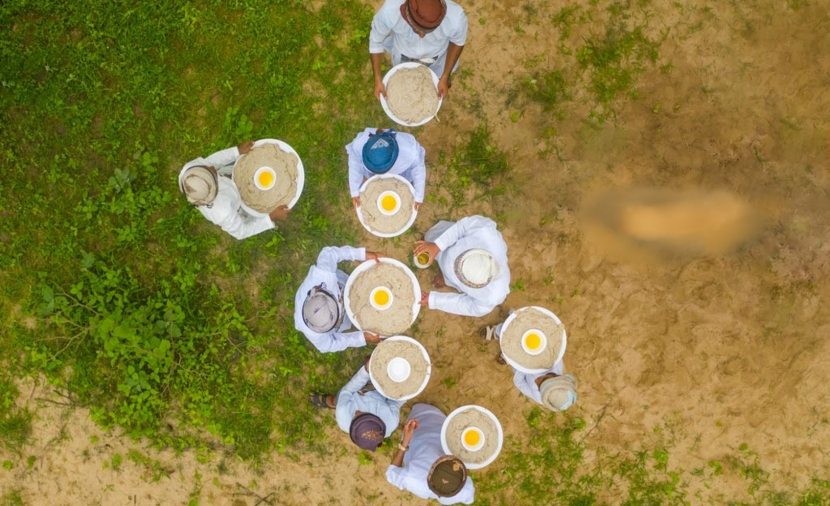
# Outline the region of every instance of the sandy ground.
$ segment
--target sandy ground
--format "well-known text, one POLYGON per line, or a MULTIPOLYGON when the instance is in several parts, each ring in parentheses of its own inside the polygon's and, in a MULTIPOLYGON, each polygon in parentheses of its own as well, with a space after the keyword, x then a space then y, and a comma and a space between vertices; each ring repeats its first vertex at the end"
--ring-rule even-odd
MULTIPOLYGON (((471 23, 469 42, 461 63, 472 75, 458 80, 438 117, 418 135, 435 172, 439 152, 463 141, 467 132, 485 119, 492 126, 497 147, 509 152, 514 174, 510 194, 494 205, 482 199, 465 207, 464 213, 500 213, 514 280, 521 279, 526 288, 510 294, 504 308, 536 304, 548 307, 563 319, 570 337, 564 367, 580 381, 580 400, 572 412, 597 425, 586 440, 589 449, 636 449, 660 426, 673 434, 672 464, 688 470, 735 453, 743 442, 756 451, 775 482, 788 489, 804 483, 828 461, 825 448, 830 448, 830 316, 827 305, 830 274, 829 174, 830 22, 826 9, 813 2, 793 11, 783 1, 774 5, 721 2, 708 12, 703 1, 651 6, 653 35, 671 29, 660 50, 662 63, 672 62, 670 74, 651 69, 640 78, 640 97, 624 105, 616 123, 597 129, 583 123, 584 105, 576 104, 565 121, 555 123, 556 136, 539 135, 550 124, 539 107, 520 98, 508 104, 507 94, 528 72, 525 62, 542 54, 543 65, 556 63, 558 31, 545 19, 559 7, 535 0, 533 16, 519 3, 478 0, 463 3, 471 23), (760 232, 736 250, 718 254, 695 254, 648 247, 617 234, 619 248, 588 238, 579 217, 582 204, 596 193, 634 188, 708 193, 723 191, 750 205, 760 219, 760 232)), ((13 471, 0 474, 0 488, 19 487, 30 504, 185 504, 192 493, 201 497, 201 504, 251 505, 269 493, 275 504, 410 504, 415 500, 387 485, 383 476, 388 462, 382 454, 363 467, 345 438, 342 453, 323 462, 297 461, 277 454, 258 472, 236 462, 199 463, 196 454, 157 453, 93 425, 84 409, 71 410, 36 398, 57 398, 25 384, 21 401, 39 409, 34 442, 25 453, 38 456, 31 470, 18 456, 13 471), (118 472, 102 466, 115 453, 124 454, 136 447, 171 471, 170 478, 152 484, 142 466, 126 461, 118 472)), ((505 312, 478 320, 422 311, 419 336, 434 358, 433 379, 418 400, 449 410, 462 404, 477 403, 494 410, 507 432, 524 441, 529 436, 522 416, 532 405, 512 386, 510 370, 495 365, 496 346, 473 337, 480 324, 498 322, 505 312), (456 387, 444 387, 446 378, 455 379, 456 387)), ((747 484, 738 480, 715 490, 692 490, 717 503, 719 497, 742 498, 747 484)), ((405 259, 410 245, 392 246, 364 233, 368 246, 405 259)), ((423 233, 439 215, 427 203, 414 226, 423 233)), ((427 194, 439 192, 436 177, 429 177, 427 194)), ((573 41, 588 32, 577 25, 573 41)), ((431 274, 420 272, 425 290, 431 274)))

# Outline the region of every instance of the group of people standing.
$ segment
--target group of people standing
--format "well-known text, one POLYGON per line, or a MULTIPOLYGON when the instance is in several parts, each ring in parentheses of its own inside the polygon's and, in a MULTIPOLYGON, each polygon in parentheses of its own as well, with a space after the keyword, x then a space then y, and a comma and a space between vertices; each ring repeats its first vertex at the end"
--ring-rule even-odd
MULTIPOLYGON (((504 302, 511 288, 506 244, 494 221, 482 216, 468 216, 455 222, 439 221, 414 246, 414 256, 426 252, 439 268, 430 291, 422 291, 421 306, 453 314, 475 317, 485 316, 504 302)), ((438 94, 445 97, 451 86, 451 77, 466 42, 468 23, 462 7, 450 0, 387 0, 375 15, 370 35, 370 50, 376 97, 385 93, 380 70, 384 51, 391 54, 393 64, 416 61, 431 68, 439 77, 438 94)), ((444 452, 439 436, 446 415, 434 406, 415 403, 404 426, 402 439, 386 473, 389 483, 425 499, 436 499, 443 504, 473 503, 474 488, 462 461, 444 452)), ((348 275, 337 267, 341 262, 377 260, 385 255, 349 246, 323 248, 295 295, 295 326, 322 354, 381 342, 384 336, 354 329, 344 307, 343 294, 348 275)), ((237 159, 251 149, 253 142, 249 142, 186 163, 179 174, 179 187, 188 200, 208 219, 239 240, 273 229, 275 222, 286 219, 291 209, 281 205, 266 217, 252 217, 243 210, 240 193, 230 176, 237 159)), ((409 180, 414 188, 416 210, 423 204, 426 190, 425 150, 412 135, 388 129, 366 128, 347 146, 349 191, 355 207, 361 206, 359 189, 365 180, 377 174, 394 174, 409 180)), ((368 358, 336 396, 312 393, 309 400, 317 407, 334 409, 337 425, 362 449, 373 451, 396 430, 403 401, 390 399, 369 387, 368 358)), ((575 378, 564 373, 561 360, 549 370, 533 376, 514 369, 514 383, 526 396, 554 411, 566 410, 577 399, 575 378)), ((501 327, 481 327, 480 337, 487 340, 500 338, 501 327)))

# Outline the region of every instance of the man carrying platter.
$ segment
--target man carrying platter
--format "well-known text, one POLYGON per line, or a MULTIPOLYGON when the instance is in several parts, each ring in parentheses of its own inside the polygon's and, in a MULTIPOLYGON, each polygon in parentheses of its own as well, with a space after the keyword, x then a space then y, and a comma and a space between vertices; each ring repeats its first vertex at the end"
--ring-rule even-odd
POLYGON ((370 36, 370 50, 374 79, 374 93, 377 99, 386 94, 381 67, 384 51, 391 54, 393 66, 405 62, 416 62, 427 66, 439 77, 438 96, 442 98, 446 96, 449 90, 451 73, 455 70, 466 41, 468 26, 468 20, 461 6, 450 0, 387 0, 373 18, 370 36))

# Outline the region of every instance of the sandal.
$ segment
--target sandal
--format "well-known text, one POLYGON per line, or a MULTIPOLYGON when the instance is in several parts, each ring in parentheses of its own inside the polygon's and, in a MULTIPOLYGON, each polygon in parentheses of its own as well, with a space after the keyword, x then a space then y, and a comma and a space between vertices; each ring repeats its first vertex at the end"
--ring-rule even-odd
POLYGON ((314 393, 309 396, 309 400, 313 406, 323 409, 336 409, 328 405, 327 399, 330 398, 334 399, 333 396, 322 394, 314 393))
POLYGON ((480 337, 486 341, 495 340, 493 339, 498 339, 495 334, 495 326, 490 326, 484 325, 486 326, 481 327, 478 333, 480 337))

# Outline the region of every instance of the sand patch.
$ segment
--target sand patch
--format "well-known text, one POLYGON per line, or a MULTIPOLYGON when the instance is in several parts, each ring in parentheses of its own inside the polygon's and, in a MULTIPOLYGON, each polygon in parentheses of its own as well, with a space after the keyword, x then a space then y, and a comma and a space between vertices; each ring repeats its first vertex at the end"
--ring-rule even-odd
POLYGON ((515 319, 502 331, 500 345, 504 355, 526 368, 533 369, 548 369, 553 366, 560 352, 562 345, 562 335, 564 331, 564 325, 558 324, 549 316, 534 308, 524 308, 517 311, 515 319), (522 346, 522 337, 529 329, 538 329, 546 335, 547 345, 543 351, 537 355, 533 355, 525 351, 522 346))
POLYGON ((353 284, 349 287, 348 298, 352 313, 362 329, 388 336, 400 334, 409 328, 414 319, 413 307, 415 302, 415 298, 412 280, 403 269, 397 266, 381 262, 358 274, 353 284), (377 309, 370 304, 370 295, 373 289, 380 286, 388 287, 393 295, 391 306, 384 310, 377 309))
POLYGON ((454 416, 448 425, 446 433, 447 443, 452 454, 459 458, 466 464, 477 464, 487 461, 498 449, 498 428, 491 418, 477 409, 470 408, 454 416), (462 444, 462 433, 469 427, 476 427, 482 431, 485 440, 483 445, 479 450, 473 451, 467 450, 462 444))
POLYGON ((399 119, 409 123, 417 123, 437 113, 439 103, 436 88, 433 82, 431 70, 424 66, 420 66, 416 68, 407 68, 399 70, 390 78, 386 87, 387 95, 387 103, 391 112, 399 119))
POLYGON ((375 381, 379 384, 383 394, 390 398, 399 400, 407 396, 417 394, 426 377, 429 368, 429 364, 423 355, 421 348, 412 342, 401 340, 387 341, 379 343, 372 354, 370 365, 370 371, 375 381), (400 383, 391 379, 387 372, 387 365, 396 357, 404 358, 410 365, 411 369, 409 377, 400 383))
POLYGON ((233 178, 240 192, 241 198, 250 208, 263 213, 269 213, 281 205, 288 205, 297 192, 299 172, 298 165, 299 161, 296 155, 284 151, 274 144, 265 144, 254 148, 240 158, 234 169, 233 178), (255 172, 262 166, 271 167, 276 172, 275 185, 268 190, 261 190, 255 185, 254 178, 255 172))
POLYGON ((372 231, 387 234, 400 233, 409 221, 414 211, 414 197, 409 187, 401 181, 395 178, 379 178, 367 183, 360 195, 360 208, 364 222, 372 231), (400 196, 400 209, 392 216, 382 213, 378 205, 378 199, 384 191, 393 191, 400 196))

